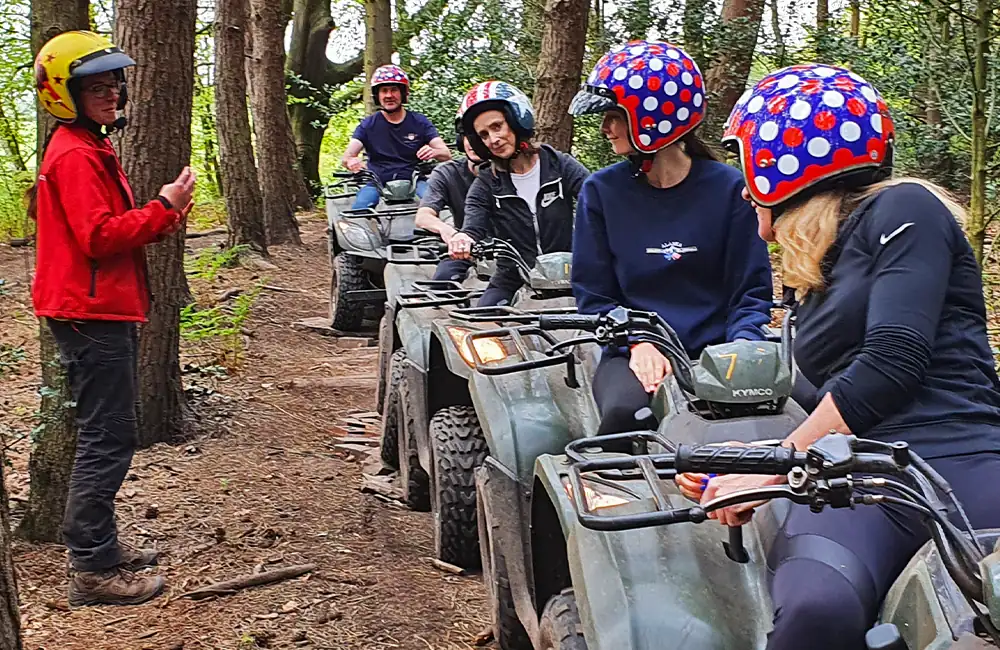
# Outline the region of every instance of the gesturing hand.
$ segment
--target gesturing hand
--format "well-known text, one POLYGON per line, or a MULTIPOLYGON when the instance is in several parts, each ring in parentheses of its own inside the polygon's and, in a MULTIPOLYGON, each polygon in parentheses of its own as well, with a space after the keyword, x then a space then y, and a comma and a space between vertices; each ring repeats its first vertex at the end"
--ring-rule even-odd
POLYGON ((176 210, 181 211, 183 206, 187 206, 191 203, 195 184, 196 176, 193 170, 189 167, 185 167, 177 178, 172 183, 162 186, 158 194, 164 197, 176 210))

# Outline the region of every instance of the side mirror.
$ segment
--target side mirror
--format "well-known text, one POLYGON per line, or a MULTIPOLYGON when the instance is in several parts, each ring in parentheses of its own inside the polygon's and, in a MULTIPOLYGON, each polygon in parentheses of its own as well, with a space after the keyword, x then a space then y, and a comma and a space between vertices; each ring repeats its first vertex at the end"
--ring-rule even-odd
POLYGON ((875 626, 868 631, 865 636, 866 646, 867 650, 909 650, 898 629, 895 624, 888 623, 875 626))

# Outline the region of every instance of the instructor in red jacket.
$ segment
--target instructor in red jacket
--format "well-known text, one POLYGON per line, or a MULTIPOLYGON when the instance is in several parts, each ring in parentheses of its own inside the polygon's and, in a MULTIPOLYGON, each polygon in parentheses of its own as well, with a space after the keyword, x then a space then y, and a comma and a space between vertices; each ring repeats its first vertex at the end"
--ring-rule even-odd
POLYGON ((46 320, 58 344, 76 406, 79 437, 63 526, 64 540, 70 551, 71 577, 67 595, 71 606, 98 604, 138 604, 156 596, 164 589, 163 577, 133 572, 157 563, 157 551, 131 548, 118 539, 114 508, 115 497, 129 469, 137 437, 137 323, 145 321, 151 299, 143 247, 178 229, 190 209, 195 178, 187 167, 175 181, 162 187, 158 197, 139 208, 107 134, 126 125, 119 113, 126 103, 124 69, 136 63, 108 40, 92 32, 76 31, 57 35, 40 49, 34 65, 39 103, 61 123, 49 136, 28 210, 37 221, 37 267, 32 289, 35 313, 46 320))

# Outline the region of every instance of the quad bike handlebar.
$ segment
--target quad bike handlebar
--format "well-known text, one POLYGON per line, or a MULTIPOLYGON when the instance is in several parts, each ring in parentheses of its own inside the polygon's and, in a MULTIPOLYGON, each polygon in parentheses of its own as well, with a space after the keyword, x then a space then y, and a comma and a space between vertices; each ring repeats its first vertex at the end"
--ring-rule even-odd
MULTIPOLYGON (((580 524, 592 530, 613 531, 682 523, 703 523, 711 512, 737 504, 781 498, 809 506, 814 513, 827 508, 854 508, 860 505, 892 505, 916 511, 928 527, 946 570, 969 602, 986 631, 1000 644, 1000 633, 977 603, 984 603, 985 593, 979 563, 986 555, 961 506, 945 480, 903 442, 885 443, 837 433, 828 434, 802 451, 776 445, 676 445, 652 431, 599 436, 575 440, 566 446, 573 503, 580 524), (729 474, 787 475, 787 484, 737 491, 688 508, 672 508, 659 483, 683 472, 729 474), (655 511, 594 514, 585 497, 584 479, 594 477, 603 482, 645 480, 650 490, 655 511), (597 457, 591 456, 616 442, 613 448, 620 451, 623 439, 635 443, 631 454, 597 457), (652 442, 667 450, 664 454, 635 453, 647 449, 652 442), (948 520, 951 512, 959 516, 964 531, 948 520), (945 494, 947 505, 937 494, 945 494)), ((735 560, 731 547, 736 544, 746 559, 739 528, 731 529, 726 551, 735 560)))

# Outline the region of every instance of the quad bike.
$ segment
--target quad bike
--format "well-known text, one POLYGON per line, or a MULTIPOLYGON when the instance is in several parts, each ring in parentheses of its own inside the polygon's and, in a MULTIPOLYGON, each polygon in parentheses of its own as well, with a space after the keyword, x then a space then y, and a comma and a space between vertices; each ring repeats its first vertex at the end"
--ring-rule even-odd
MULTIPOLYGON (((468 333, 497 325, 494 321, 520 309, 545 310, 555 313, 575 311, 569 285, 570 253, 541 254, 530 269, 510 243, 496 238, 473 245, 473 257, 478 260, 505 259, 515 264, 526 283, 515 296, 511 307, 465 307, 482 293, 470 280, 463 286, 453 282, 416 282, 411 291, 399 294, 396 327, 400 347, 393 353, 383 420, 382 454, 385 463, 398 469, 405 500, 412 509, 433 511, 435 549, 438 559, 474 570, 479 564, 474 471, 489 451, 480 422, 491 406, 480 403, 473 369, 474 354, 468 344, 468 333)), ((510 352, 496 341, 478 339, 478 356, 500 360, 510 352)), ((539 392, 533 412, 525 411, 526 417, 547 418, 546 404, 554 400, 547 392, 539 392)), ((587 404, 569 404, 566 409, 585 414, 587 404)))
MULTIPOLYGON (((356 173, 333 173, 334 178, 342 179, 326 187, 325 193, 328 225, 327 229, 331 270, 330 299, 330 319, 332 328, 344 331, 357 331, 365 318, 380 320, 387 297, 383 275, 386 264, 386 249, 389 244, 411 242, 419 233, 414 231, 414 222, 419 203, 416 190, 418 180, 428 174, 434 163, 430 161, 420 163, 410 179, 393 180, 383 185, 371 171, 363 170, 356 173), (375 208, 351 209, 358 190, 369 184, 375 184, 382 198, 375 208)), ((450 217, 450 211, 441 218, 450 217)))
MULTIPOLYGON (((767 556, 792 502, 814 509, 866 506, 890 500, 928 515, 932 538, 912 559, 883 602, 878 622, 865 639, 870 650, 934 650, 996 647, 1000 622, 1000 545, 988 556, 1000 536, 1000 529, 967 534, 950 523, 938 493, 951 495, 946 483, 903 443, 889 444, 836 434, 827 435, 802 453, 776 445, 805 415, 788 396, 791 387, 790 328, 787 314, 781 343, 740 341, 707 347, 696 362, 689 359, 674 332, 657 314, 617 309, 606 315, 540 315, 524 318, 520 326, 474 333, 468 338, 475 357, 477 339, 549 341, 549 348, 498 363, 476 356, 476 372, 502 376, 546 366, 566 366, 568 377, 574 377, 572 349, 578 344, 623 345, 649 341, 670 360, 675 372, 659 388, 652 405, 661 417, 658 429, 575 439, 561 451, 537 454, 529 468, 524 450, 537 451, 536 433, 501 420, 489 420, 485 433, 492 453, 476 472, 483 571, 498 645, 504 649, 595 650, 735 650, 764 648, 774 613, 767 586, 767 556), (676 472, 788 475, 788 484, 732 494, 695 506, 672 483, 676 472), (745 526, 697 525, 714 509, 769 498, 745 526), (554 342, 554 330, 589 331, 585 337, 554 342), (855 491, 875 486, 890 496, 855 491)), ((961 513, 961 506, 949 495, 948 509, 961 513)))

